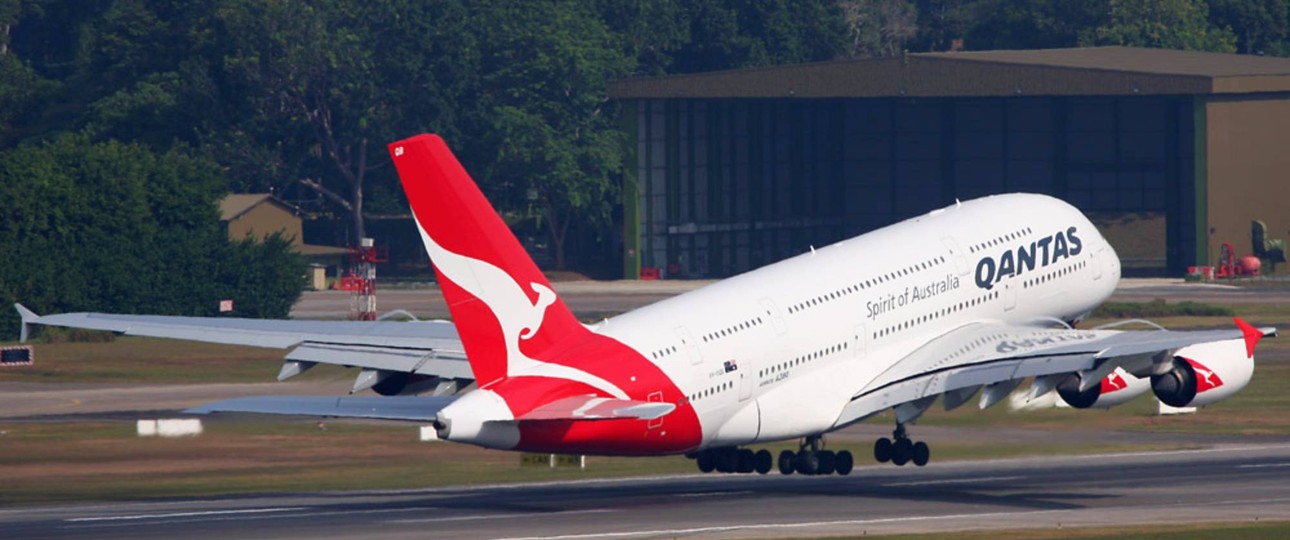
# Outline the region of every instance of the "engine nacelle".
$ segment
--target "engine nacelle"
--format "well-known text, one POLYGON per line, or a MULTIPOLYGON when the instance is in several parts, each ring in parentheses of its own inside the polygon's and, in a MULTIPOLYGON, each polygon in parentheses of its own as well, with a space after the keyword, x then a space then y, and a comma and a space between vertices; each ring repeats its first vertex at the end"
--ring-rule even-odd
POLYGON ((1077 373, 1071 375, 1058 384, 1057 391, 1062 400, 1072 407, 1077 409, 1092 408, 1108 408, 1123 404, 1145 393, 1151 386, 1147 379, 1139 378, 1120 368, 1117 368, 1097 384, 1080 393, 1079 388, 1082 375, 1077 373))
POLYGON ((1254 366, 1253 358, 1247 354, 1247 343, 1243 340, 1238 339, 1194 345, 1184 348, 1177 352, 1168 371, 1151 377, 1151 388, 1161 402, 1174 407, 1205 406, 1227 398, 1244 388, 1251 378, 1254 366))

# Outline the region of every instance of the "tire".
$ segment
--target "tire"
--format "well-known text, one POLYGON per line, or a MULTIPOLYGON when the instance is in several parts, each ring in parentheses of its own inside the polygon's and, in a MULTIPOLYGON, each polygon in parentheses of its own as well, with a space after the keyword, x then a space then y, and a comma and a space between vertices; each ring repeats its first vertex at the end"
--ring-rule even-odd
POLYGON ((874 458, 880 463, 885 463, 891 460, 893 443, 890 439, 884 437, 876 440, 874 447, 874 458))
POLYGON ((917 466, 921 467, 926 465, 930 459, 930 449, 926 443, 920 441, 913 444, 911 448, 911 458, 913 463, 917 466))
POLYGON ((722 449, 715 452, 716 458, 716 471, 723 473, 731 473, 736 472, 738 465, 738 452, 733 449, 722 449))
POLYGON ((796 469, 798 473, 805 475, 812 475, 817 474, 819 467, 818 457, 814 453, 803 450, 797 453, 795 460, 796 469))
POLYGON ((908 463, 912 456, 912 443, 907 439, 899 439, 892 444, 891 462, 898 466, 903 466, 908 463))
POLYGON ((851 452, 844 450, 836 454, 834 466, 836 474, 844 476, 849 475, 853 468, 854 460, 851 452))
POLYGON ((774 465, 774 460, 772 455, 768 450, 762 449, 757 451, 754 458, 754 468, 756 473, 764 475, 770 472, 774 465))
POLYGON ((778 460, 778 468, 781 474, 788 475, 793 473, 795 469, 794 458, 795 460, 795 454, 791 451, 785 450, 780 453, 778 460))
POLYGON ((716 459, 711 452, 704 451, 699 453, 696 457, 696 460, 699 470, 704 473, 710 473, 714 471, 716 467, 716 459))
POLYGON ((817 452, 817 457, 819 464, 817 473, 823 475, 830 475, 834 473, 835 469, 835 455, 833 451, 823 451, 817 452))
POLYGON ((755 469, 755 465, 754 461, 755 457, 754 451, 747 449, 736 450, 737 460, 736 468, 735 472, 742 473, 744 474, 753 472, 755 469))

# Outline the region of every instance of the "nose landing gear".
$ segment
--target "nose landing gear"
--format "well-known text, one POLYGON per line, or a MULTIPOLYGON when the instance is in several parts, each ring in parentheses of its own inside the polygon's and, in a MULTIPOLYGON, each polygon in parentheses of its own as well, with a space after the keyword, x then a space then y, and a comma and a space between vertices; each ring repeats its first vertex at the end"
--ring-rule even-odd
POLYGON ((903 466, 912 461, 917 466, 924 466, 930 461, 930 449, 927 444, 921 441, 911 442, 903 424, 898 423, 891 440, 884 437, 876 440, 874 447, 874 458, 881 463, 890 462, 898 466, 903 466))

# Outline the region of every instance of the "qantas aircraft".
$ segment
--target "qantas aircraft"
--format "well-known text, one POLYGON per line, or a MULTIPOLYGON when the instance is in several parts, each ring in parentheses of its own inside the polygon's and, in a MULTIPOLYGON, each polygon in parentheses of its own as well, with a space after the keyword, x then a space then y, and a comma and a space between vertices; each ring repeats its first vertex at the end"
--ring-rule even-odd
POLYGON ((704 471, 848 475, 855 463, 851 452, 824 450, 823 435, 888 410, 896 422, 892 437, 877 439, 872 453, 879 462, 927 464, 929 445, 912 440, 908 428, 940 397, 947 411, 977 398, 979 408, 994 405, 1029 379, 1031 398, 1055 391, 1072 407, 1112 407, 1151 390, 1164 404, 1201 407, 1232 396, 1251 380, 1256 341, 1275 332, 1236 320, 1236 329, 1203 331, 1131 331, 1073 328, 1116 289, 1121 267, 1113 249, 1080 211, 1055 198, 1030 194, 1000 195, 962 202, 590 325, 579 323, 439 136, 421 135, 388 146, 457 329, 445 323, 262 321, 78 313, 40 317, 20 307, 25 325, 42 324, 111 330, 125 333, 293 348, 279 378, 286 379, 320 362, 362 367, 355 391, 371 387, 387 397, 252 397, 207 404, 189 412, 242 412, 392 419, 433 423, 442 439, 497 449, 576 454, 629 455, 687 454, 704 471), (799 439, 801 450, 777 456, 751 445, 799 439))

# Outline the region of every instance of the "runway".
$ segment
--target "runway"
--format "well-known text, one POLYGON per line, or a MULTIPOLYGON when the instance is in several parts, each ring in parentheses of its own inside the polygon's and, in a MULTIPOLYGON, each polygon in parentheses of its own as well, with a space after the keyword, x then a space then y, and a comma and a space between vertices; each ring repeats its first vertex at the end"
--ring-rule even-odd
POLYGON ((1038 529, 1120 525, 1290 520, 1290 443, 1225 445, 1207 449, 1148 453, 936 463, 920 469, 878 465, 859 467, 850 477, 707 475, 381 492, 341 492, 237 497, 166 502, 23 508, 0 510, 0 538, 218 538, 241 537, 308 538, 492 538, 566 540, 598 538, 769 538, 1001 529, 1038 529))

